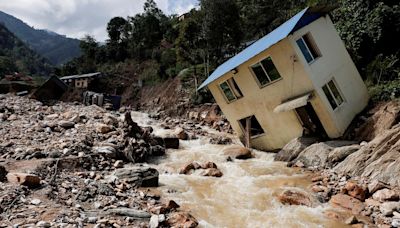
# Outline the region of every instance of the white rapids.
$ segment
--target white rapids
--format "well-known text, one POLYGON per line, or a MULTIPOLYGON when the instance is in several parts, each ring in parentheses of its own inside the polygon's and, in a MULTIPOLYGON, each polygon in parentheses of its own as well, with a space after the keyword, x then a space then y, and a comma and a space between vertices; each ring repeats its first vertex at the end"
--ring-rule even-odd
MULTIPOLYGON (((273 161, 273 154, 254 150, 255 158, 247 160, 236 160, 232 162, 228 161, 221 151, 227 146, 210 144, 208 138, 204 137, 196 140, 186 141, 180 141, 180 149, 174 150, 168 150, 166 156, 155 161, 155 167, 160 171, 160 191, 164 197, 176 201, 183 209, 188 211, 199 220, 199 227, 236 227, 240 228, 251 227, 348 227, 342 223, 331 220, 323 213, 331 208, 325 205, 314 208, 303 206, 285 206, 278 201, 276 196, 286 189, 298 188, 306 192, 311 184, 306 175, 299 170, 286 167, 285 163, 273 161), (221 178, 209 177, 204 177, 196 175, 178 175, 178 169, 192 161, 203 162, 213 161, 224 174, 221 178)), ((160 136, 172 132, 161 128, 145 114, 134 112, 131 117, 141 126, 153 126, 155 134, 160 136)))

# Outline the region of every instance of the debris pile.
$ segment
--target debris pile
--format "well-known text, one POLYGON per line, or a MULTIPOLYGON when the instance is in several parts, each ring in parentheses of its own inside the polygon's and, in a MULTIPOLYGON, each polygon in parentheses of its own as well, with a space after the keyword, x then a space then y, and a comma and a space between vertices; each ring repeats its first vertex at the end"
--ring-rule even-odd
POLYGON ((69 103, 59 103, 49 106, 35 100, 9 95, 0 95, 0 167, 0 227, 18 226, 37 227, 81 227, 85 226, 106 227, 159 227, 182 226, 189 223, 193 226, 198 222, 191 216, 179 211, 177 203, 163 200, 158 194, 153 193, 149 188, 158 186, 158 171, 147 165, 137 163, 147 161, 150 157, 165 155, 165 144, 164 139, 153 136, 151 127, 142 128, 131 119, 130 112, 109 112, 97 106, 86 106, 69 103))

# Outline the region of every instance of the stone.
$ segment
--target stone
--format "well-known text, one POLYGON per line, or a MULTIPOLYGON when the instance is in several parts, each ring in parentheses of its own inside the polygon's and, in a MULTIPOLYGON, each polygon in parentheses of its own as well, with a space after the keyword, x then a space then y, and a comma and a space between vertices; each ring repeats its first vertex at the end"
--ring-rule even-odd
POLYGON ((357 224, 358 223, 358 219, 354 216, 349 217, 347 220, 346 218, 345 224, 350 225, 357 224))
POLYGON ((372 195, 372 198, 376 200, 381 202, 388 201, 392 201, 399 200, 399 195, 396 191, 385 188, 377 191, 372 195))
POLYGON ((317 139, 315 138, 299 137, 301 138, 296 138, 292 140, 288 143, 275 155, 274 160, 276 161, 280 161, 289 162, 294 160, 300 153, 301 152, 309 146, 317 141, 317 139))
POLYGON ((128 208, 117 208, 113 209, 110 209, 106 211, 109 214, 117 215, 122 216, 126 216, 134 218, 143 219, 150 218, 151 216, 148 212, 140 210, 128 208))
POLYGON ((67 121, 63 120, 59 122, 58 121, 58 126, 59 126, 66 129, 73 128, 75 125, 75 123, 71 121, 67 121))
POLYGON ((334 173, 343 173, 352 176, 360 176, 364 178, 368 178, 371 182, 376 180, 387 184, 390 186, 400 186, 400 159, 399 155, 400 145, 400 125, 396 125, 390 129, 385 131, 378 135, 371 141, 367 145, 362 147, 357 151, 350 155, 343 161, 333 168, 334 173))
POLYGON ((400 219, 398 218, 394 219, 393 218, 391 225, 393 227, 397 227, 395 228, 400 227, 400 219))
POLYGON ((124 166, 124 162, 122 160, 118 160, 114 163, 113 167, 116 168, 122 168, 124 166))
POLYGON ((331 205, 346 209, 350 211, 354 214, 360 214, 362 210, 363 211, 365 207, 363 203, 359 200, 355 198, 348 195, 342 194, 336 194, 338 195, 334 195, 330 200, 331 205))
POLYGON ((34 205, 39 205, 42 201, 39 199, 33 199, 32 201, 31 199, 31 204, 34 205))
POLYGON ((179 139, 175 137, 166 137, 164 138, 163 139, 163 143, 164 141, 165 148, 170 149, 179 149, 179 139))
POLYGON ((186 140, 190 137, 188 135, 185 131, 185 130, 181 128, 178 128, 175 130, 175 134, 178 139, 182 140, 186 140))
POLYGON ((331 167, 331 164, 329 160, 329 155, 334 149, 354 144, 354 142, 348 141, 326 141, 328 142, 324 142, 313 144, 309 146, 300 153, 297 158, 290 163, 294 164, 298 161, 301 161, 304 165, 304 167, 331 167))
POLYGON ((382 188, 386 188, 388 187, 387 184, 384 183, 378 180, 373 180, 372 182, 368 184, 368 189, 370 194, 372 194, 379 190, 384 189, 382 188))
POLYGON ((51 227, 51 223, 46 221, 40 221, 36 223, 36 227, 41 228, 47 228, 51 227))
POLYGON ((150 219, 150 223, 149 224, 150 228, 155 228, 159 227, 159 216, 157 215, 152 215, 150 219))
POLYGON ((105 134, 110 132, 114 130, 113 129, 111 126, 105 124, 99 123, 97 124, 96 125, 96 131, 99 133, 105 134))
POLYGON ((171 210, 176 209, 180 207, 176 202, 172 200, 168 200, 168 201, 163 204, 165 204, 165 208, 168 210, 171 210))
POLYGON ((393 215, 394 210, 395 211, 399 211, 400 209, 400 202, 385 202, 381 204, 379 208, 381 213, 385 216, 389 216, 393 215))
POLYGON ((8 173, 4 166, 1 166, 0 164, 0 182, 5 182, 3 181, 7 180, 7 175, 8 173))
POLYGON ((367 193, 368 195, 367 189, 366 187, 362 187, 356 183, 351 181, 348 181, 344 187, 348 195, 352 196, 353 197, 362 201, 364 201, 366 198, 367 193))
POLYGON ((169 226, 179 228, 177 227, 184 228, 194 228, 198 226, 198 222, 193 216, 186 212, 176 212, 174 213, 169 215, 166 221, 168 221, 167 222, 169 226))
POLYGON ((215 168, 211 168, 207 169, 203 171, 202 171, 201 175, 203 176, 214 177, 222 177, 223 175, 223 174, 219 169, 215 168))
POLYGON ((328 156, 328 163, 330 163, 330 167, 332 167, 334 163, 335 164, 342 161, 351 154, 359 150, 361 146, 357 144, 354 145, 346 146, 336 148, 331 151, 328 156))
POLYGON ((201 168, 204 169, 208 169, 213 168, 217 169, 218 168, 216 164, 213 162, 208 162, 200 164, 201 168))
POLYGON ((113 158, 117 157, 116 149, 114 147, 108 146, 103 146, 101 147, 93 147, 94 152, 100 154, 104 155, 108 157, 113 158))
POLYGON ((7 175, 7 179, 10 183, 24 185, 28 187, 33 188, 40 186, 40 182, 41 180, 38 176, 33 174, 19 173, 8 173, 7 175))
POLYGON ((185 165, 179 170, 179 174, 183 174, 187 175, 191 173, 192 170, 196 170, 196 166, 199 166, 198 163, 194 162, 191 162, 185 165))
POLYGON ((278 197, 278 199, 282 204, 289 205, 305 205, 303 206, 313 207, 317 205, 317 200, 307 193, 298 191, 296 190, 285 190, 285 191, 281 193, 278 197))
POLYGON ((148 167, 135 167, 133 168, 129 168, 119 169, 115 170, 114 175, 120 179, 122 179, 137 186, 142 187, 158 187, 159 172, 156 169, 148 167))
POLYGON ((238 159, 248 159, 253 157, 253 156, 250 149, 237 145, 233 145, 228 147, 223 150, 224 155, 238 159))

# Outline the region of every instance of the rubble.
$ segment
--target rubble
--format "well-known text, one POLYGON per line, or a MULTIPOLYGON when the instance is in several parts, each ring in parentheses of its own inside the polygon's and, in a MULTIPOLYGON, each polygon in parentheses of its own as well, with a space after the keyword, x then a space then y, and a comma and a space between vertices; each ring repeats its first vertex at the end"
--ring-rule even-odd
MULTIPOLYGON (((159 226, 168 226, 167 219, 176 216, 178 206, 172 203, 166 204, 160 197, 149 192, 146 188, 158 186, 158 170, 138 163, 145 162, 151 157, 165 154, 165 141, 154 136, 150 127, 142 128, 132 120, 129 111, 124 113, 111 112, 99 107, 60 102, 53 105, 46 105, 39 101, 7 94, 1 96, 0 101, 0 176, 0 227, 87 227, 149 227, 152 215, 151 208, 165 208, 157 217, 159 226)), ((180 221, 192 225, 198 223, 190 222, 191 216, 187 216, 185 221, 180 221)), ((151 224, 155 225, 155 217, 151 224)))

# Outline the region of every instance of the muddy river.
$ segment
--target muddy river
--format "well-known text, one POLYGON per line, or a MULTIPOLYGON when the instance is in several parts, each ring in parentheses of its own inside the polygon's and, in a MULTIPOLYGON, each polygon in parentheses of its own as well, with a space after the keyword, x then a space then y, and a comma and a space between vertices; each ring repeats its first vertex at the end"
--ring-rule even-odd
MULTIPOLYGON (((199 220, 199 227, 307 227, 347 227, 342 223, 329 219, 324 212, 332 209, 326 204, 313 208, 302 206, 289 206, 283 205, 278 201, 276 196, 287 189, 299 189, 307 192, 311 183, 304 172, 295 169, 286 167, 285 163, 273 161, 273 154, 259 151, 253 151, 255 158, 247 160, 236 160, 232 162, 228 162, 222 151, 226 146, 209 144, 209 139, 205 137, 196 140, 186 141, 180 141, 180 149, 167 151, 167 155, 161 159, 155 161, 155 166, 160 172, 160 185, 159 189, 164 197, 174 200, 184 209, 188 211, 199 220), (192 161, 203 162, 213 161, 224 174, 221 178, 209 177, 204 177, 196 175, 178 175, 178 169, 192 161)), ((156 123, 148 118, 146 114, 138 113, 133 113, 132 118, 142 126, 152 125, 157 135, 169 134, 167 130, 155 127, 156 123)))

